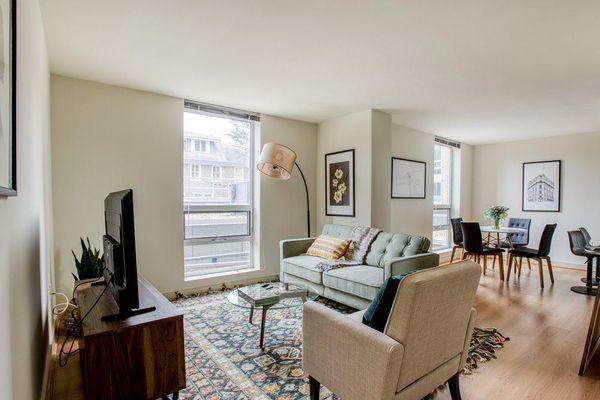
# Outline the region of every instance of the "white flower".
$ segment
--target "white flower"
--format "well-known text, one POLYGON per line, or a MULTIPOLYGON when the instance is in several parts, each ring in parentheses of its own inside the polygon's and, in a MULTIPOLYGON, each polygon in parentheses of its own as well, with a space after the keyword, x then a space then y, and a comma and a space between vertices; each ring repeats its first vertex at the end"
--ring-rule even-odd
POLYGON ((342 193, 340 191, 336 191, 334 194, 334 200, 336 204, 341 202, 342 200, 342 193))
POLYGON ((344 194, 347 190, 347 188, 345 182, 342 181, 338 186, 338 191, 342 194, 344 194))
POLYGON ((337 187, 338 185, 338 179, 333 179, 332 181, 332 185, 333 187, 337 187))
POLYGON ((335 172, 334 174, 337 179, 341 179, 343 176, 344 175, 342 170, 338 168, 335 172))

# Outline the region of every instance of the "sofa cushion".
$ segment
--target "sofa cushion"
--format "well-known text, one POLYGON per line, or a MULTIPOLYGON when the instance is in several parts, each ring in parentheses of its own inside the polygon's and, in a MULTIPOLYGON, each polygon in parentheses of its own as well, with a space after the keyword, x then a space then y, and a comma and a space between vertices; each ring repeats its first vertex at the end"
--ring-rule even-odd
POLYGON ((324 235, 331 236, 344 239, 348 239, 351 237, 352 233, 353 226, 333 224, 326 224, 323 226, 322 233, 324 235))
POLYGON ((324 260, 322 258, 305 254, 299 256, 289 257, 282 260, 283 268, 284 273, 293 275, 315 283, 322 284, 322 271, 316 268, 317 263, 324 260))
POLYGON ((306 251, 307 255, 321 257, 327 259, 340 259, 346 252, 350 243, 350 239, 346 239, 323 235, 319 235, 306 251))
POLYGON ((375 296, 384 279, 383 269, 366 265, 359 265, 334 269, 323 273, 323 284, 328 287, 360 297, 370 300, 375 296))
POLYGON ((427 252, 430 244, 430 240, 424 237, 398 233, 381 232, 373 242, 364 262, 369 265, 383 268, 386 262, 394 258, 410 256, 427 252))

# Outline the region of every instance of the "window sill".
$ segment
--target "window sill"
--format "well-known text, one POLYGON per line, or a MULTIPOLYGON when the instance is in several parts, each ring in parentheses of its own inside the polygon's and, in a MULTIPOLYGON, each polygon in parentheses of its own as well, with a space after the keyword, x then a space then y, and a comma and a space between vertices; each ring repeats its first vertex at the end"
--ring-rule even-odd
POLYGON ((261 267, 250 267, 242 269, 227 271, 210 273, 193 276, 184 278, 184 282, 195 281, 199 281, 212 278, 219 277, 229 276, 242 274, 259 271, 261 267))
POLYGON ((450 254, 452 248, 444 248, 446 249, 441 249, 435 250, 432 252, 441 255, 450 254))

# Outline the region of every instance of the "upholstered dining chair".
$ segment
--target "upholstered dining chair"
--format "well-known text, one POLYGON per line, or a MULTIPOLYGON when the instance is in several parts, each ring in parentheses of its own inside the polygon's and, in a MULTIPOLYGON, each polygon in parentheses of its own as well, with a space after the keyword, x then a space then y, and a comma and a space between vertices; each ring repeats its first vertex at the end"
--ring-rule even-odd
POLYGON ((505 251, 501 248, 485 246, 482 242, 482 235, 479 223, 477 222, 462 222, 461 225, 463 236, 463 240, 464 252, 462 258, 464 259, 470 257, 474 259, 478 263, 482 261, 483 272, 485 275, 487 268, 487 258, 490 256, 499 258, 499 271, 500 279, 504 281, 504 268, 502 255, 505 251))
POLYGON ((304 305, 303 318, 303 368, 309 376, 310 400, 318 400, 321 383, 343 400, 413 400, 425 397, 441 385, 448 382, 452 400, 460 400, 459 375, 466 362, 476 315, 473 305, 482 269, 471 260, 419 271, 404 278, 400 283, 384 331, 380 332, 362 323, 363 310, 347 316, 316 302, 308 302, 304 305))
MULTIPOLYGON (((507 239, 503 240, 500 245, 503 248, 511 249, 515 247, 519 247, 523 246, 525 247, 529 244, 529 240, 531 223, 531 219, 527 218, 509 218, 508 227, 526 229, 527 232, 512 233, 508 234, 510 241, 507 239)), ((528 268, 531 270, 530 258, 527 258, 528 268)), ((517 267, 515 264, 515 273, 517 267)))
POLYGON ((544 289, 543 270, 543 260, 546 260, 547 266, 551 281, 552 284, 554 281, 551 259, 549 256, 553 235, 556 228, 557 224, 547 224, 544 229, 537 249, 525 247, 518 247, 509 251, 509 256, 507 278, 509 281, 512 264, 517 262, 517 258, 519 259, 518 270, 518 278, 521 274, 521 270, 522 258, 533 259, 537 261, 539 265, 539 272, 540 288, 544 289))
POLYGON ((452 263, 457 249, 461 249, 464 254, 463 239, 461 223, 463 222, 463 218, 459 217, 457 218, 451 218, 451 225, 453 237, 453 245, 451 254, 450 263, 452 263))

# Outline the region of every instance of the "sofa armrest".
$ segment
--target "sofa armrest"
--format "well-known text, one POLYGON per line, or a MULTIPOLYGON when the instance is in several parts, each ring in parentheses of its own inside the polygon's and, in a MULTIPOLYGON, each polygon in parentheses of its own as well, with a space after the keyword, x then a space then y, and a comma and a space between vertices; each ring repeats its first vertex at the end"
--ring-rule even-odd
POLYGON ((404 350, 403 345, 382 333, 367 326, 358 321, 315 302, 309 302, 304 305, 303 326, 303 367, 306 373, 327 387, 341 398, 350 400, 359 399, 390 400, 394 397, 404 350))
POLYGON ((384 280, 391 276, 413 271, 435 267, 439 265, 439 255, 435 253, 424 253, 416 255, 392 259, 386 262, 384 269, 384 280))
POLYGON ((461 371, 465 367, 468 356, 472 336, 475 324, 477 313, 475 308, 471 309, 470 317, 465 338, 463 351, 460 364, 459 371, 461 371))
POLYGON ((316 238, 300 238, 298 239, 294 239, 284 240, 280 241, 280 261, 286 258, 299 255, 305 253, 316 238))

